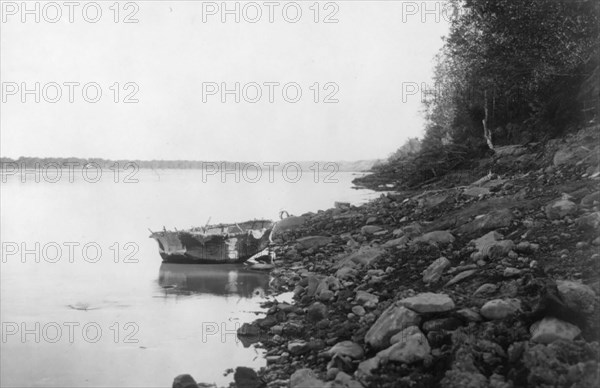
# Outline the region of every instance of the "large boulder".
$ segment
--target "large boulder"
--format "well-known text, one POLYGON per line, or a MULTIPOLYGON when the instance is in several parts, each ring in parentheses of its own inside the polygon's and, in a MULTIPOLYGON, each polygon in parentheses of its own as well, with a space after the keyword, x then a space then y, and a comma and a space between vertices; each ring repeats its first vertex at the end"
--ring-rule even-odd
POLYGON ((418 314, 411 310, 397 303, 395 303, 385 310, 367 332, 365 336, 365 342, 375 349, 383 349, 389 346, 391 337, 407 327, 417 325, 420 323, 420 318, 418 314))
POLYGON ((273 228, 272 235, 273 238, 279 237, 283 233, 287 231, 292 231, 297 229, 301 227, 307 220, 303 217, 299 217, 294 216, 283 219, 277 222, 273 228))

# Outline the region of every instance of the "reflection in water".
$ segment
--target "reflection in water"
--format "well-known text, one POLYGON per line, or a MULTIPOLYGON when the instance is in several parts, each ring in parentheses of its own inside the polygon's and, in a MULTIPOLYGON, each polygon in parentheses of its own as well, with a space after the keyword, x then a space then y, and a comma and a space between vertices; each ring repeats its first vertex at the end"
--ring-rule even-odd
POLYGON ((235 264, 184 264, 162 263, 159 272, 158 284, 168 293, 179 294, 188 294, 197 293, 219 295, 237 295, 248 298, 256 296, 264 296, 269 284, 269 274, 248 270, 243 265, 235 264))

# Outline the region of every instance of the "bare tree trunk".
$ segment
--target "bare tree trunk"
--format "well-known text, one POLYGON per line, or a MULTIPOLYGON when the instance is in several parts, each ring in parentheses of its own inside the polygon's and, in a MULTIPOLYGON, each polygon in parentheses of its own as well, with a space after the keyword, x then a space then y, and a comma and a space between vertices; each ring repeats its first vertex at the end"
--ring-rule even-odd
POLYGON ((491 133, 488 128, 487 124, 489 117, 488 103, 487 96, 487 89, 484 93, 484 108, 485 116, 483 120, 482 121, 484 132, 484 137, 486 140, 488 147, 492 150, 494 150, 493 142, 492 141, 491 133))

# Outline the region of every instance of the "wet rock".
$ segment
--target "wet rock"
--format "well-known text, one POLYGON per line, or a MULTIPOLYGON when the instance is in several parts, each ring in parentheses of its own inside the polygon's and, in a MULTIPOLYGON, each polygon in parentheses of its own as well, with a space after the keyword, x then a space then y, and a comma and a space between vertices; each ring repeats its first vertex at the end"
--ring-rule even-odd
POLYGON ((464 271, 460 273, 455 276, 449 281, 446 283, 445 287, 448 287, 458 283, 476 274, 478 270, 472 269, 474 270, 470 270, 464 271))
POLYGON ((545 207, 546 216, 550 219, 553 220, 561 219, 568 215, 574 214, 577 210, 577 205, 573 202, 567 199, 560 199, 552 202, 545 207))
POLYGON ((434 283, 438 281, 441 277, 444 272, 451 264, 449 260, 444 257, 440 257, 433 262, 423 273, 423 282, 428 283, 434 283))
POLYGON ((482 307, 480 311, 481 315, 488 319, 493 320, 498 320, 503 319, 516 313, 521 309, 521 302, 517 299, 497 299, 486 302, 482 307))
POLYGON ((362 359, 364 355, 364 352, 361 346, 351 341, 342 341, 333 346, 333 347, 326 352, 322 353, 328 357, 333 357, 334 355, 338 355, 348 357, 355 360, 362 359))
POLYGON ((456 233, 463 234, 473 234, 477 232, 485 232, 496 229, 510 226, 514 218, 512 212, 508 209, 501 209, 476 218, 472 221, 458 228, 456 233))
POLYGON ((415 296, 403 299, 399 301, 400 304, 418 313, 430 313, 445 312, 454 309, 454 303, 450 297, 446 294, 426 293, 422 293, 415 296))
POLYGON ((293 373, 290 378, 290 388, 322 388, 326 385, 324 381, 318 379, 314 372, 310 369, 303 368, 305 369, 300 369, 293 373))
POLYGON ((420 322, 420 318, 417 313, 397 303, 395 303, 386 309, 368 331, 365 336, 365 342, 375 349, 382 349, 389 346, 391 337, 402 330, 410 326, 418 325, 420 322))
POLYGON ((315 249, 328 244, 331 243, 331 238, 322 236, 310 236, 306 237, 300 238, 296 240, 296 244, 299 244, 301 248, 306 249, 315 249))
POLYGON ((431 349, 426 337, 423 334, 415 325, 404 330, 394 336, 395 343, 388 348, 378 353, 376 356, 382 360, 388 360, 400 362, 408 364, 424 360, 430 353, 431 349))
POLYGON ((586 285, 572 281, 560 280, 556 282, 560 296, 568 307, 576 311, 581 311, 585 313, 593 313, 596 295, 592 288, 586 285))
POLYGON ((260 333, 260 329, 257 324, 245 323, 237 330, 237 335, 239 336, 252 337, 257 337, 260 333))
POLYGON ((309 320, 313 322, 317 322, 322 320, 327 317, 327 312, 328 314, 327 308, 324 304, 319 302, 315 302, 308 307, 306 316, 309 320))
POLYGON ((365 291, 357 291, 355 299, 356 302, 361 304, 366 308, 374 308, 379 302, 379 297, 365 291))
POLYGON ((426 233, 421 236, 414 239, 413 243, 421 242, 436 245, 446 245, 454 242, 455 240, 454 236, 448 231, 431 231, 433 232, 426 233))
POLYGON ((476 251, 481 255, 480 259, 491 258, 497 258, 505 256, 514 248, 514 243, 510 240, 503 240, 503 236, 497 232, 493 231, 471 242, 475 245, 476 251))
POLYGON ((198 386, 196 382, 192 376, 188 374, 181 374, 183 375, 178 375, 174 380, 172 386, 172 388, 197 388, 198 386))
POLYGON ((535 323, 531 326, 530 331, 532 336, 531 340, 538 343, 548 344, 560 339, 567 340, 574 340, 582 331, 576 326, 570 323, 551 317, 547 317, 542 320, 535 323))
POLYGON ((265 386, 263 382, 259 378, 257 374, 253 369, 245 367, 237 367, 234 374, 234 381, 237 388, 259 388, 265 386))

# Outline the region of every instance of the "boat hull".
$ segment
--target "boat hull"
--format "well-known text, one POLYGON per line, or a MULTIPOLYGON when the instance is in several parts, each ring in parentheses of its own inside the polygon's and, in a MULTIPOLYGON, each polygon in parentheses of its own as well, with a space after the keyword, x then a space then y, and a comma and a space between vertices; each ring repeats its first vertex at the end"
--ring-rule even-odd
POLYGON ((169 263, 218 264, 236 263, 243 262, 266 249, 269 245, 273 223, 269 221, 249 221, 242 224, 220 225, 181 231, 172 231, 154 232, 150 237, 158 242, 160 255, 163 261, 169 263))

